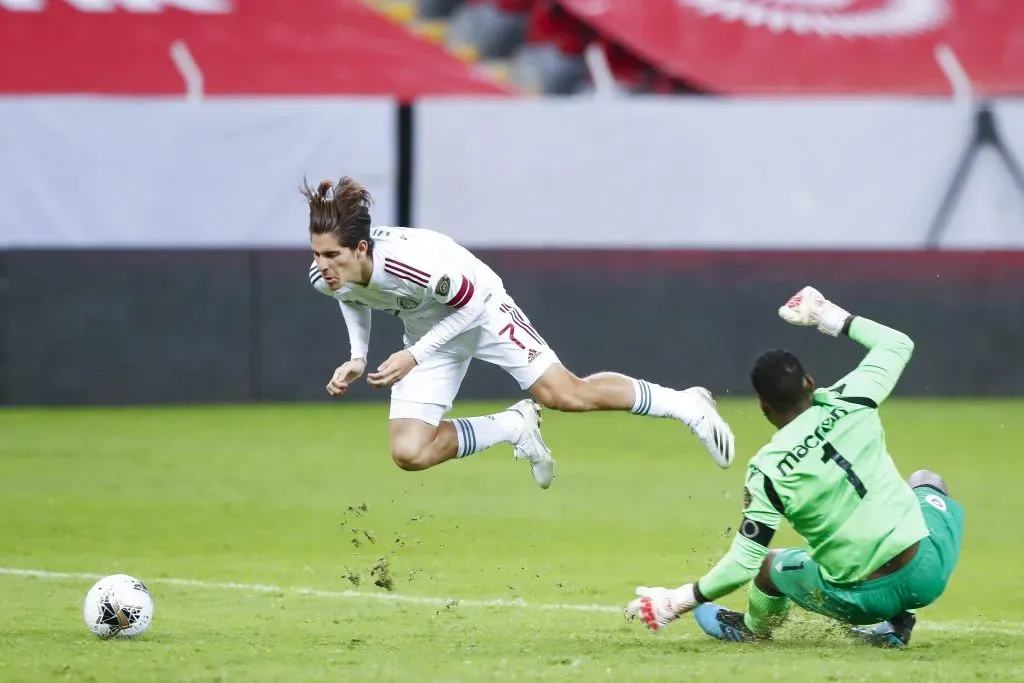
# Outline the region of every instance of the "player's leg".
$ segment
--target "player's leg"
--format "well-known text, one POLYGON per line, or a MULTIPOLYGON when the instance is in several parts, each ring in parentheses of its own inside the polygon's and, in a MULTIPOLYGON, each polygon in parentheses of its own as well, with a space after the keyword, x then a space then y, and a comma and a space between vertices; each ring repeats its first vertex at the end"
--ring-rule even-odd
POLYGON ((915 602, 880 623, 868 628, 851 629, 850 634, 875 646, 902 647, 909 643, 911 633, 916 623, 916 616, 911 610, 931 603, 943 593, 957 562, 963 534, 963 508, 949 496, 949 489, 941 476, 929 470, 919 470, 910 475, 907 482, 916 494, 930 535, 920 543, 913 572, 905 578, 909 584, 902 593, 914 596, 915 602))
POLYGON ((710 392, 701 387, 678 390, 612 372, 603 372, 580 378, 560 364, 554 364, 530 388, 531 395, 545 407, 564 412, 628 411, 634 414, 676 419, 686 425, 701 441, 717 464, 723 468, 729 467, 734 457, 734 436, 729 426, 719 413, 710 392))
POLYGON ((929 487, 948 497, 949 493, 948 487, 942 477, 933 471, 927 470, 917 470, 908 477, 907 482, 911 489, 917 489, 921 487, 929 487))
POLYGON ((933 471, 919 470, 908 477, 908 485, 914 490, 930 535, 921 542, 924 547, 923 559, 929 560, 929 572, 934 575, 934 584, 929 591, 917 586, 916 591, 924 594, 923 599, 932 602, 942 594, 958 562, 963 537, 965 512, 963 506, 949 495, 949 490, 943 478, 933 471))
MULTIPOLYGON (((412 471, 426 469, 450 460, 463 458, 507 441, 518 449, 524 441, 530 439, 539 419, 536 409, 522 402, 501 413, 471 418, 442 419, 450 408, 471 361, 470 353, 476 342, 476 332, 470 331, 419 365, 393 387, 389 426, 389 440, 393 459, 400 468, 412 471)), ((539 476, 535 468, 535 479, 545 489, 551 482, 550 465, 546 476, 539 476)))
POLYGON ((582 378, 569 371, 511 298, 504 296, 488 314, 488 319, 482 327, 483 334, 476 357, 504 368, 544 407, 564 412, 630 411, 636 414, 677 419, 687 425, 701 440, 720 467, 729 467, 734 457, 734 439, 731 429, 718 413, 714 402, 707 390, 697 387, 680 391, 612 372, 602 372, 582 378))
POLYGON ((783 623, 789 611, 789 600, 775 584, 772 579, 772 567, 786 551, 773 549, 765 558, 757 575, 748 588, 748 609, 746 613, 730 610, 714 603, 706 603, 695 609, 694 615, 698 624, 707 634, 720 639, 741 642, 769 639, 773 630, 783 623))
POLYGON ((447 407, 439 405, 407 402, 393 400, 391 417, 389 423, 389 439, 393 458, 398 466, 409 471, 423 470, 451 459, 460 459, 502 443, 518 444, 524 431, 524 423, 533 422, 517 405, 502 412, 478 417, 441 419, 447 407))
POLYGON ((871 587, 868 582, 846 587, 830 584, 823 579, 819 566, 804 549, 791 548, 770 552, 763 562, 759 573, 748 592, 749 604, 747 613, 735 612, 710 603, 700 606, 694 611, 695 619, 705 632, 716 638, 738 641, 752 641, 770 638, 772 630, 783 620, 791 602, 806 610, 849 624, 867 624, 876 622, 881 614, 893 614, 899 610, 893 607, 896 594, 883 582, 871 587))
POLYGON ((453 349, 443 349, 415 367, 408 375, 392 387, 389 420, 389 442, 392 458, 400 468, 411 472, 426 469, 457 457, 459 443, 454 425, 441 419, 449 409, 468 368, 470 359, 453 349))
POLYGON ((441 419, 445 407, 418 403, 410 403, 392 400, 388 434, 391 453, 394 462, 402 469, 408 471, 417 471, 427 469, 451 459, 455 457, 457 444, 454 432, 450 425, 442 424, 441 419))

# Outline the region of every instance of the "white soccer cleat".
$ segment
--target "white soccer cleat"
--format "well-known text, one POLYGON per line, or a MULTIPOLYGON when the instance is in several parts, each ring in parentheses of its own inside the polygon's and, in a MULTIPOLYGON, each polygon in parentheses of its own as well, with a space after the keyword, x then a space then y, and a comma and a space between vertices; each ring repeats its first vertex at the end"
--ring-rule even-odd
POLYGON ((699 416, 696 420, 688 424, 691 430, 701 441, 715 462, 720 468, 725 469, 731 466, 735 453, 734 435, 728 424, 718 413, 716 404, 710 392, 702 387, 693 387, 682 392, 688 399, 692 400, 698 412, 699 416))
POLYGON ((531 399, 524 399, 507 409, 521 415, 523 420, 519 439, 513 445, 516 459, 524 459, 529 461, 533 475, 538 485, 544 489, 548 488, 552 483, 554 462, 551 456, 551 451, 543 440, 540 429, 541 420, 540 413, 541 407, 537 402, 531 399))

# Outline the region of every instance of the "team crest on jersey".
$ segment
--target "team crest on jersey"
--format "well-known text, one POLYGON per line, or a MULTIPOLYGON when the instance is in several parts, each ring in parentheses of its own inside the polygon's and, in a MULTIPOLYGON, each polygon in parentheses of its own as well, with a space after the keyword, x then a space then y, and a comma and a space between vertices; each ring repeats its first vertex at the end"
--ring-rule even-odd
POLYGON ((448 295, 450 290, 450 286, 451 282, 449 276, 445 275, 440 278, 437 284, 435 289, 435 293, 439 296, 443 297, 448 295))
POLYGON ((743 509, 745 510, 750 507, 752 502, 752 498, 748 487, 745 486, 743 494, 743 509))
POLYGON ((420 305, 420 301, 412 297, 402 297, 398 299, 398 303, 401 309, 406 310, 410 310, 414 309, 420 305))

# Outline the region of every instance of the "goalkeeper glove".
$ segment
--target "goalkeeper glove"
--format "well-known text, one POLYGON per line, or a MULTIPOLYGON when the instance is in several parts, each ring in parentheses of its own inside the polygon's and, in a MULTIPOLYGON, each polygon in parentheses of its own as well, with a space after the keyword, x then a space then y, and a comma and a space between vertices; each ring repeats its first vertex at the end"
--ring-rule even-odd
POLYGON ((698 604, 693 584, 687 584, 675 589, 671 589, 660 587, 637 587, 636 592, 637 598, 630 602, 625 610, 627 619, 633 619, 639 617, 650 630, 657 631, 677 619, 683 614, 695 608, 698 604))
POLYGON ((847 311, 826 299, 819 291, 810 286, 806 286, 788 300, 779 310, 779 316, 785 321, 791 324, 801 326, 816 326, 820 332, 835 337, 841 333, 850 315, 847 311))

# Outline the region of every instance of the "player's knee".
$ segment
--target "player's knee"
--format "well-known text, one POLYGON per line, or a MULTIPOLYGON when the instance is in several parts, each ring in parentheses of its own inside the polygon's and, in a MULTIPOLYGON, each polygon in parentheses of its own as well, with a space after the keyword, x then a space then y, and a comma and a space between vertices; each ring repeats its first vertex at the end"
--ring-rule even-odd
POLYGON ((765 576, 770 577, 771 567, 781 550, 776 549, 768 551, 760 566, 758 574, 758 578, 765 576))
POLYGON ((763 592, 768 595, 781 595, 781 593, 775 585, 771 576, 771 568, 781 551, 777 549, 769 551, 762 562, 755 580, 755 585, 763 592))
POLYGON ((426 469, 428 462, 423 448, 418 444, 409 441, 401 440, 391 444, 391 455, 393 460, 398 467, 406 471, 417 471, 426 469))
POLYGON ((922 486, 928 486, 946 495, 949 495, 948 488, 944 480, 937 473, 927 470, 917 470, 908 477, 907 482, 912 489, 922 486))

